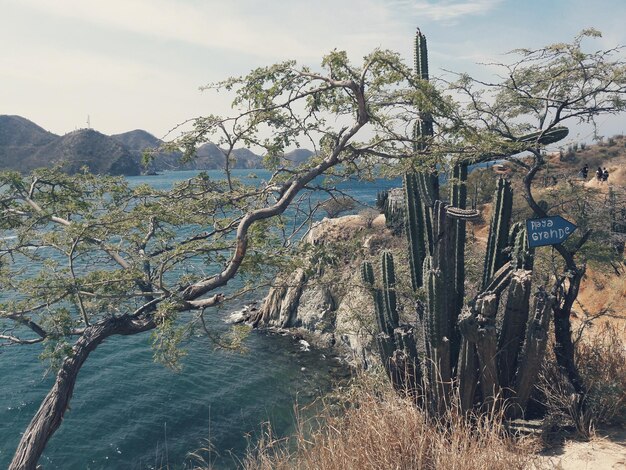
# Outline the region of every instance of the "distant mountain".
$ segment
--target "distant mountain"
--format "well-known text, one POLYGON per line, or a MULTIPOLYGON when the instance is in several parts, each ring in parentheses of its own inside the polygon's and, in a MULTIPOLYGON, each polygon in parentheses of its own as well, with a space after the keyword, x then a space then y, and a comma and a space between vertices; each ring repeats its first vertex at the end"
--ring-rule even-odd
POLYGON ((20 116, 1 115, 0 120, 0 170, 14 170, 22 172, 28 172, 37 168, 59 165, 65 171, 71 174, 81 171, 81 167, 87 167, 90 172, 97 174, 124 175, 138 175, 141 171, 140 165, 127 148, 110 137, 90 129, 83 129, 59 136, 49 132, 32 122, 20 116))
POLYGON ((31 146, 35 147, 47 144, 59 137, 45 130, 36 124, 20 116, 8 115, 0 115, 0 148, 10 147, 31 146))
MULTIPOLYGON (((69 173, 76 173, 86 166, 91 173, 132 176, 145 172, 151 173, 169 170, 211 170, 224 168, 225 156, 224 151, 214 144, 206 143, 197 148, 196 156, 188 162, 181 163, 182 152, 177 151, 169 152, 157 150, 164 144, 161 140, 146 131, 139 129, 111 136, 107 136, 92 129, 82 129, 60 136, 50 133, 36 124, 20 116, 0 115, 0 170, 14 170, 26 173, 37 168, 58 165, 69 173), (152 160, 147 167, 142 167, 142 156, 146 149, 156 149, 152 160)), ((263 157, 245 148, 233 149, 232 169, 247 169, 262 168, 263 157)), ((297 149, 285 154, 285 159, 295 166, 307 160, 314 154, 310 150, 297 149)))
POLYGON ((21 166, 23 161, 30 156, 38 152, 42 147, 53 142, 58 136, 47 131, 30 121, 19 116, 0 115, 0 169, 21 170, 21 166))
MULTIPOLYGON (((211 143, 205 143, 196 149, 196 157, 185 163, 180 162, 183 152, 170 152, 156 151, 153 155, 153 159, 148 167, 148 171, 181 170, 211 170, 224 168, 225 155, 223 150, 211 143)), ((144 130, 136 130, 111 136, 130 149, 133 154, 140 158, 145 150, 158 149, 164 142, 144 130)), ((235 161, 231 168, 238 169, 261 168, 262 157, 245 148, 233 149, 235 161)))
POLYGON ((149 150, 153 150, 152 159, 145 170, 148 172, 156 172, 168 170, 176 170, 181 169, 180 159, 183 153, 179 152, 167 152, 157 150, 163 145, 163 141, 144 130, 137 129, 129 132, 113 135, 111 137, 129 149, 129 150, 138 163, 142 163, 144 151, 149 150))
POLYGON ((42 147, 35 153, 24 161, 20 171, 27 171, 44 166, 60 165, 63 170, 70 174, 80 172, 82 168, 86 166, 90 173, 100 174, 134 176, 141 174, 141 166, 128 149, 114 139, 92 129, 81 129, 59 137, 50 143, 42 147))
POLYGON ((127 147, 132 151, 143 152, 144 149, 149 148, 158 148, 163 142, 153 135, 144 130, 138 129, 122 133, 109 136, 127 147))
MULTIPOLYGON (((225 160, 225 152, 213 143, 205 143, 197 148, 195 157, 180 166, 180 169, 189 170, 207 170, 220 169, 224 168, 225 160)), ((262 157, 245 148, 233 149, 234 161, 231 166, 232 169, 245 169, 262 168, 262 157)))

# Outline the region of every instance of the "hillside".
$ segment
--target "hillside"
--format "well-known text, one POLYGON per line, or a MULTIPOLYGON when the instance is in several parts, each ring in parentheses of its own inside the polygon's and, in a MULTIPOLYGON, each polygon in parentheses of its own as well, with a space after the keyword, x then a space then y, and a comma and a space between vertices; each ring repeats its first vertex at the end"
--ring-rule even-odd
POLYGON ((82 129, 67 134, 54 140, 23 160, 20 165, 20 171, 29 171, 43 166, 60 165, 63 170, 70 174, 80 172, 82 167, 86 167, 91 173, 101 174, 135 176, 141 174, 141 167, 138 161, 134 159, 128 149, 110 137, 91 129, 82 129))
POLYGON ((163 141, 144 130, 139 129, 110 136, 124 146, 130 151, 136 161, 142 163, 144 151, 149 150, 154 150, 153 158, 146 168, 142 168, 149 173, 181 169, 180 159, 183 153, 179 152, 171 152, 155 150, 163 146, 163 141))
POLYGON ((7 169, 20 170, 21 162, 31 155, 38 152, 42 147, 55 141, 59 137, 47 131, 27 119, 17 116, 0 115, 0 169, 7 169))

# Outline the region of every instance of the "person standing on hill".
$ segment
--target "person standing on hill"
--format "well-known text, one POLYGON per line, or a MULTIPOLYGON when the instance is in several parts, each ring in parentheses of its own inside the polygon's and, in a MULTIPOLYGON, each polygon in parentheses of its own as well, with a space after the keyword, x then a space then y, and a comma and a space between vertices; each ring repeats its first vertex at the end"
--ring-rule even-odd
POLYGON ((588 171, 589 169, 587 164, 585 164, 581 171, 582 178, 586 180, 588 176, 588 171))
POLYGON ((605 166, 602 174, 602 180, 603 182, 607 182, 609 177, 609 173, 605 166))
POLYGON ((597 171, 596 172, 596 178, 599 183, 601 183, 603 179, 603 171, 601 167, 598 167, 597 171))

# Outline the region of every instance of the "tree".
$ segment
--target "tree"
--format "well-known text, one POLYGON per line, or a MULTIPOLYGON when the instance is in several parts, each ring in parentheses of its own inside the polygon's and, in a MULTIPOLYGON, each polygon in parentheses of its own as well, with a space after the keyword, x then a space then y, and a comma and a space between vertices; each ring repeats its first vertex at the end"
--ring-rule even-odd
POLYGON ((305 224, 309 214, 303 208, 307 192, 323 185, 315 179, 324 174, 330 179, 373 174, 375 159, 399 155, 412 156, 412 136, 403 131, 415 116, 413 109, 428 107, 436 117, 450 105, 428 84, 418 81, 395 53, 374 50, 359 67, 351 64, 343 52, 334 51, 323 59, 321 73, 287 62, 254 70, 249 74, 209 86, 234 93, 235 117, 210 116, 194 120, 194 128, 175 144, 191 155, 200 141, 224 139, 227 144, 225 180, 212 180, 204 173, 165 192, 145 186, 131 188, 123 180, 83 174, 74 178, 53 170, 39 170, 28 176, 11 173, 0 174, 0 229, 11 236, 0 241, 1 288, 14 296, 0 306, 0 340, 5 344, 24 345, 43 343, 57 367, 55 382, 23 435, 9 468, 32 470, 67 410, 81 366, 97 346, 113 335, 127 336, 152 331, 157 354, 166 362, 176 362, 183 323, 201 322, 206 309, 226 301, 226 285, 236 276, 258 276, 279 263, 293 233, 285 233, 282 217, 291 205, 305 224), (264 148, 266 167, 275 170, 270 180, 257 186, 246 186, 232 177, 228 163, 233 147, 240 143, 264 148), (287 168, 280 164, 285 147, 305 143, 314 147, 315 156, 296 168, 287 168), (329 115, 344 125, 339 129, 326 121, 329 115), (180 267, 198 267, 186 276, 180 267), (24 259, 32 266, 28 274, 23 271, 24 259))
MULTIPOLYGON (((545 217, 550 214, 534 198, 532 188, 534 177, 545 167, 544 144, 551 141, 550 135, 564 125, 591 123, 597 132, 596 117, 620 113, 626 109, 626 64, 621 55, 622 47, 588 53, 583 48, 583 40, 602 36, 597 30, 588 29, 581 32, 571 44, 559 43, 534 50, 524 49, 513 51, 519 58, 510 64, 495 64, 503 71, 504 81, 496 83, 480 81, 464 75, 456 82, 451 84, 451 88, 465 98, 466 105, 457 119, 465 124, 464 132, 470 142, 477 142, 488 159, 500 158, 508 160, 519 167, 525 174, 523 181, 524 196, 534 217, 545 217)), ((570 317, 585 271, 585 262, 577 259, 577 253, 593 233, 588 229, 569 244, 553 245, 563 263, 550 291, 557 298, 553 306, 555 334, 555 354, 560 367, 565 371, 577 394, 584 396, 585 388, 574 363, 574 347, 571 337, 570 317)))

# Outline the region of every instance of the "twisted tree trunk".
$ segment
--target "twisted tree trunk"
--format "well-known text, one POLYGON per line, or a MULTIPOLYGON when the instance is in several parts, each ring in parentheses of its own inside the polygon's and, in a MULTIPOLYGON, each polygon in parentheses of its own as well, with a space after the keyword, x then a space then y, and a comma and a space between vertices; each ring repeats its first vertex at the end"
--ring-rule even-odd
POLYGON ((123 335, 134 334, 154 328, 155 324, 150 320, 140 320, 125 316, 124 317, 108 319, 86 328, 74 345, 71 354, 64 361, 57 375, 53 386, 42 402, 39 409, 23 434, 8 470, 32 470, 36 468, 37 463, 49 440, 61 424, 65 412, 72 396, 79 371, 91 352, 95 350, 107 337, 118 334, 123 335))

